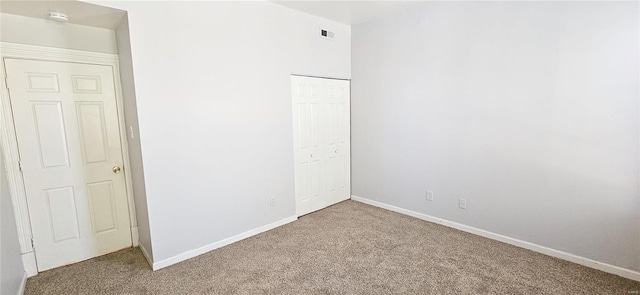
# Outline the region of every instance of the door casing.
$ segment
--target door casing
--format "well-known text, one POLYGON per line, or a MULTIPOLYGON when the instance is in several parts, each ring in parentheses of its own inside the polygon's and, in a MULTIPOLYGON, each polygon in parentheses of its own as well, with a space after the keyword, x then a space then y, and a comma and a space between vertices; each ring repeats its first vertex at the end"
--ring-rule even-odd
POLYGON ((47 47, 4 42, 0 42, 0 57, 3 63, 0 67, 0 109, 0 143, 4 156, 6 173, 17 225, 19 241, 26 272, 29 277, 37 274, 36 260, 32 243, 32 233, 23 178, 19 165, 19 155, 16 134, 10 100, 6 80, 6 73, 3 59, 8 58, 89 64, 111 66, 113 70, 120 137, 122 148, 125 179, 133 246, 138 246, 138 233, 133 194, 128 147, 128 141, 124 116, 123 100, 119 70, 118 55, 47 47))

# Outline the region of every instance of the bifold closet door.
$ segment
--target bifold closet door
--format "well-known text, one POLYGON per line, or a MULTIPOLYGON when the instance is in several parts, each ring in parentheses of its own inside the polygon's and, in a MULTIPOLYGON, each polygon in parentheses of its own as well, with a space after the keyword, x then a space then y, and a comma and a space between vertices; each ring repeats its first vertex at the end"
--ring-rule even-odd
POLYGON ((350 198, 350 96, 349 81, 345 80, 292 76, 292 92, 294 147, 296 208, 298 217, 350 198))

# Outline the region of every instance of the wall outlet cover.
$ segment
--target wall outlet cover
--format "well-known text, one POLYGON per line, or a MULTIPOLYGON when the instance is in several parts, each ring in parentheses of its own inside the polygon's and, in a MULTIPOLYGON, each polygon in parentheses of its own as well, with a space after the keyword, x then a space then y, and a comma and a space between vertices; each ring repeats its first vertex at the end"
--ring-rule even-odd
POLYGON ((459 208, 464 209, 466 209, 467 202, 466 199, 460 198, 459 201, 459 208))

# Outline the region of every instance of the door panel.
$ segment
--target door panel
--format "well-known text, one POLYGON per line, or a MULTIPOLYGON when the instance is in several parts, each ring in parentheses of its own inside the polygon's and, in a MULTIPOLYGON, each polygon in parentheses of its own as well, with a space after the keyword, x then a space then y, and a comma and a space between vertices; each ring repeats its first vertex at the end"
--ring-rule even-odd
POLYGON ((115 87, 112 68, 108 66, 14 59, 5 59, 7 78, 31 222, 36 256, 39 271, 79 261, 132 246, 124 173, 113 173, 112 168, 123 164, 116 103, 115 87))
POLYGON ((65 187, 63 188, 44 190, 46 202, 48 206, 48 210, 53 238, 53 242, 57 243, 71 239, 76 239, 80 238, 78 221, 77 216, 77 209, 75 199, 75 195, 72 187, 65 187))
POLYGON ((61 166, 69 166, 68 149, 64 125, 64 121, 62 111, 62 107, 60 102, 31 102, 32 114, 36 132, 41 165, 43 169, 61 166))
POLYGON ((113 193, 113 183, 109 180, 104 182, 92 183, 87 185, 88 196, 91 212, 93 231, 94 234, 98 234, 117 229, 117 217, 115 207, 115 197, 113 193))
POLYGON ((341 80, 328 80, 327 83, 335 89, 336 111, 336 144, 332 147, 334 154, 337 158, 336 167, 333 173, 337 176, 337 180, 335 196, 337 202, 346 200, 350 198, 351 191, 350 186, 350 86, 349 81, 341 80))
POLYGON ((297 215, 303 215, 323 208, 330 205, 349 198, 350 194, 350 181, 349 112, 348 81, 305 77, 292 76, 292 94, 294 134, 294 150, 297 215))
POLYGON ((108 161, 108 148, 106 134, 106 129, 104 117, 104 112, 102 102, 88 102, 76 102, 77 117, 79 128, 80 138, 82 150, 86 164, 108 161))
POLYGON ((59 87, 58 78, 56 74, 44 73, 25 73, 27 81, 27 92, 36 92, 55 93, 59 93, 59 87))
POLYGON ((321 186, 323 174, 323 163, 321 162, 322 152, 321 146, 322 142, 322 124, 321 93, 322 85, 316 81, 298 81, 299 83, 292 83, 292 93, 295 98, 293 103, 294 117, 294 144, 296 152, 294 159, 296 168, 295 171, 296 187, 299 188, 296 194, 297 198, 297 211, 305 214, 322 208, 325 202, 325 195, 321 186))

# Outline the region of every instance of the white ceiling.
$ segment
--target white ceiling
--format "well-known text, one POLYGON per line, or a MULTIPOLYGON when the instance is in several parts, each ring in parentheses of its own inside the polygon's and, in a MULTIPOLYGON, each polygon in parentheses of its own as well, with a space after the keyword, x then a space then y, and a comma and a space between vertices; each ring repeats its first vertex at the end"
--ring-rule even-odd
POLYGON ((44 19, 48 19, 49 12, 61 12, 69 15, 69 23, 109 29, 115 29, 126 12, 119 10, 82 2, 78 1, 27 1, 23 0, 15 1, 6 1, 2 0, 0 3, 0 12, 5 13, 44 19))
POLYGON ((292 9, 307 13, 348 25, 351 25, 365 22, 377 17, 394 13, 405 9, 421 1, 336 1, 332 0, 310 1, 284 1, 270 0, 274 3, 288 7, 292 9))
MULTIPOLYGON (((69 15, 69 23, 109 29, 115 29, 120 22, 125 12, 118 10, 78 1, 32 0, 27 1, 23 0, 11 1, 1 0, 0 5, 0 12, 37 18, 48 19, 49 12, 61 12, 69 15)), ((270 0, 274 3, 299 11, 307 13, 348 25, 356 24, 368 21, 374 18, 403 10, 421 1, 336 1, 332 0, 300 1, 284 1, 270 0)))

